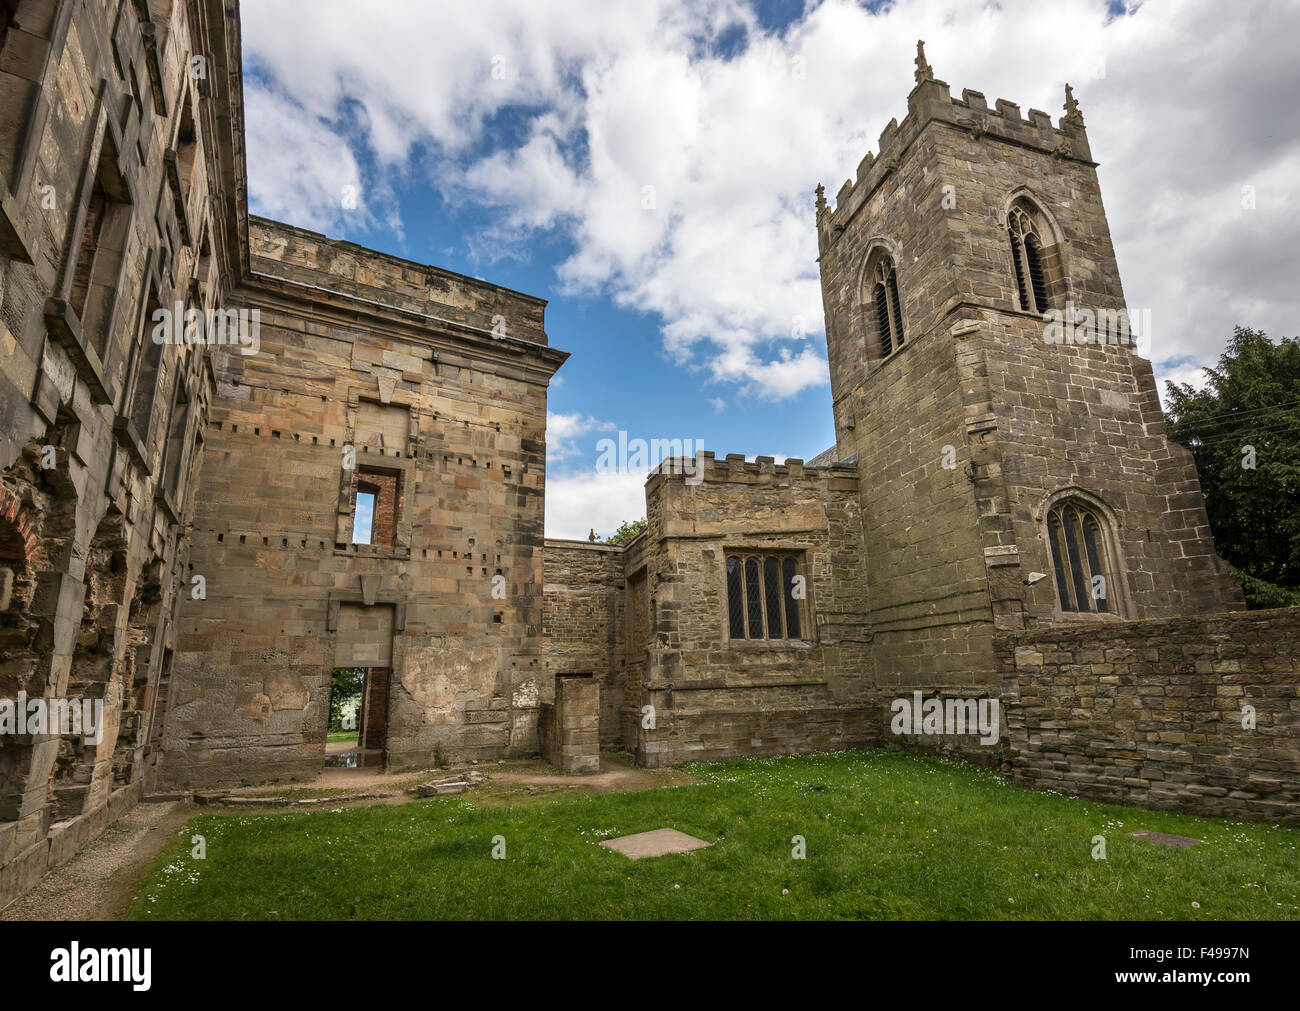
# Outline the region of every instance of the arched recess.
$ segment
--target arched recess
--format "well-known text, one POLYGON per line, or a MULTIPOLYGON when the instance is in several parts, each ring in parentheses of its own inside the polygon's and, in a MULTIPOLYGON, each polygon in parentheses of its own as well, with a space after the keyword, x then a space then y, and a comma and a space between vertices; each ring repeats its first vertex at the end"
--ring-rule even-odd
MULTIPOLYGON (((55 648, 62 585, 77 554, 78 492, 71 476, 69 448, 76 442, 78 420, 68 408, 60 407, 55 421, 43 438, 31 441, 11 466, 0 474, 0 512, 5 561, 0 567, 13 574, 1 577, 12 586, 7 606, 0 611, 0 698, 16 700, 20 691, 30 698, 53 695, 68 657, 56 655, 55 648)), ((47 804, 55 751, 48 734, 0 734, 0 822, 28 817, 47 804)))
POLYGON ((150 719, 160 686, 151 678, 151 663, 163 597, 161 560, 156 560, 143 570, 138 578, 128 613, 126 649, 122 675, 122 712, 113 759, 114 787, 127 785, 139 775, 149 751, 150 719))
POLYGON ((1059 224, 1043 202, 1026 187, 1020 187, 1009 195, 1005 201, 1001 220, 1006 230, 1009 265, 1018 309, 1040 314, 1063 308, 1070 295, 1067 247, 1059 224))
POLYGON ((81 621, 65 694, 73 702, 103 703, 102 738, 96 743, 75 734, 61 736, 51 782, 56 820, 82 814, 98 775, 101 781, 110 775, 108 768, 98 771, 114 750, 122 701, 121 632, 126 621, 123 612, 128 581, 128 556, 125 518, 113 507, 101 519, 86 556, 85 589, 81 621))

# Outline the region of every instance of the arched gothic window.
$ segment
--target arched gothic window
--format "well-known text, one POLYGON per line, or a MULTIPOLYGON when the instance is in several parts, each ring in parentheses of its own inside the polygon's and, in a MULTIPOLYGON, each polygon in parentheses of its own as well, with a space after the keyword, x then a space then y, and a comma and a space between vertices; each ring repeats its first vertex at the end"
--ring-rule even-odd
POLYGON ((892 260, 888 255, 880 254, 869 276, 870 293, 880 358, 885 358, 904 344, 905 338, 903 328, 901 302, 899 295, 895 268, 892 260))
POLYGON ((1062 611, 1086 613, 1116 613, 1114 571, 1109 552, 1110 539, 1105 519, 1097 511, 1075 499, 1065 499, 1052 506, 1047 515, 1047 534, 1058 597, 1062 611))
POLYGON ((1013 206, 1008 217, 1008 231, 1021 310, 1044 314, 1052 307, 1057 271, 1055 267, 1056 256, 1050 234, 1036 209, 1032 204, 1022 200, 1013 206))

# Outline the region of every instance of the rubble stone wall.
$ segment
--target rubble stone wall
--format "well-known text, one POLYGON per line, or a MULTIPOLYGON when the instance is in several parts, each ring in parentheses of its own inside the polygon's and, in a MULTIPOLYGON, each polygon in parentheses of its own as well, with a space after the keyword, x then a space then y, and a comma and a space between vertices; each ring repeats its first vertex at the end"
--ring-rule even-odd
POLYGON ((1300 822, 1300 610, 1287 609, 1035 631, 998 638, 1013 776, 1026 785, 1109 801, 1200 813, 1300 822))

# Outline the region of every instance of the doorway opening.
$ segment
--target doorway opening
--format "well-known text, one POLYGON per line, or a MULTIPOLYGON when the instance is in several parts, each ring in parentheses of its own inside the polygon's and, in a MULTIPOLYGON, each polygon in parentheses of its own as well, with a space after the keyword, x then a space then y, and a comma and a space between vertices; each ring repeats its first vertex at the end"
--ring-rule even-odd
POLYGON ((324 768, 345 769, 382 767, 386 748, 386 728, 389 672, 387 668, 334 668, 332 674, 324 768))

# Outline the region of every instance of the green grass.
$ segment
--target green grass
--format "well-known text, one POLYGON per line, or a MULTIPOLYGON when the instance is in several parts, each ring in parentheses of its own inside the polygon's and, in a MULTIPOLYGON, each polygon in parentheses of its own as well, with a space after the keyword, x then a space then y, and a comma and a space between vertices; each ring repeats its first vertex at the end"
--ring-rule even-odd
POLYGON ((1268 825, 1144 811, 1025 790, 988 771, 929 756, 863 751, 799 757, 751 759, 691 767, 704 783, 631 793, 567 796, 529 806, 479 806, 471 793, 394 806, 250 815, 204 815, 193 819, 167 848, 138 892, 130 915, 140 919, 1057 919, 1300 919, 1300 831, 1268 825), (715 843, 705 851, 632 861, 597 844, 606 838, 669 826, 715 843), (1127 835, 1138 828, 1194 836, 1206 842, 1185 850, 1156 846, 1127 835), (206 837, 206 860, 191 858, 191 835, 206 837), (795 835, 806 838, 806 860, 791 859, 795 835), (1096 835, 1105 836, 1107 860, 1091 859, 1096 835), (505 837, 507 860, 491 859, 495 836, 505 837))
POLYGON ((358 731, 353 731, 331 732, 327 734, 327 743, 345 742, 354 743, 358 742, 358 731))

